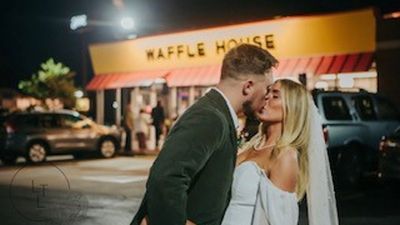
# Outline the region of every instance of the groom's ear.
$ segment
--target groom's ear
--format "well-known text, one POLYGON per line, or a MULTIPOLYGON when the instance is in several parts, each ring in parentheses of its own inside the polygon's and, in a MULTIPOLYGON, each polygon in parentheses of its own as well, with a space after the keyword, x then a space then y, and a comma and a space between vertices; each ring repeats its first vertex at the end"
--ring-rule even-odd
POLYGON ((253 86, 254 82, 251 80, 247 80, 243 85, 242 93, 244 96, 248 96, 251 92, 251 90, 253 86))

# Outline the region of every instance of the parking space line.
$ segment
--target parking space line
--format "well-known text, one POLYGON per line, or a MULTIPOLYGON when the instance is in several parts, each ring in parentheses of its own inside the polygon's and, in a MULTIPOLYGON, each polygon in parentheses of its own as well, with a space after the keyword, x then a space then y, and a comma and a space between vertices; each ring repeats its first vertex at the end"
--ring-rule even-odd
POLYGON ((147 180, 148 176, 103 176, 99 175, 101 176, 81 176, 80 178, 83 180, 93 181, 100 182, 113 183, 117 183, 121 184, 130 183, 139 182, 147 180))

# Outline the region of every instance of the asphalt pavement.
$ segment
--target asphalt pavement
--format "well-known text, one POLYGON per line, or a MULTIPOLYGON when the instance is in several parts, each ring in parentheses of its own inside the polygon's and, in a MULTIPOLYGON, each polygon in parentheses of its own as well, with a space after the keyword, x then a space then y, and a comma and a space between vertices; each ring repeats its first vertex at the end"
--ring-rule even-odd
MULTIPOLYGON (((49 162, 38 165, 26 165, 21 159, 16 166, 0 166, 0 216, 2 225, 62 225, 67 224, 86 225, 128 225, 137 210, 144 192, 149 169, 154 161, 155 156, 137 156, 133 157, 118 157, 111 159, 91 159, 75 160, 71 157, 53 157, 49 162)), ((388 184, 380 182, 373 178, 368 178, 357 190, 338 191, 337 196, 338 211, 341 225, 400 225, 400 184, 393 182, 388 184)), ((306 224, 306 205, 301 203, 300 218, 300 225, 306 224)))

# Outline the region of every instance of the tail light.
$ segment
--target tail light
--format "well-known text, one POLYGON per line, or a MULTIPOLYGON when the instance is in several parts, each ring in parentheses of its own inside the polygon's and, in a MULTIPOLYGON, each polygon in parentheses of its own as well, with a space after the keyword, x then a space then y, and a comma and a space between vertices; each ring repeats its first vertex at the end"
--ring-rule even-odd
POLYGON ((15 133, 16 131, 16 129, 15 125, 9 122, 6 122, 5 125, 5 129, 8 134, 15 133))
POLYGON ((325 143, 327 144, 329 140, 329 132, 327 127, 325 125, 323 128, 323 132, 325 143))
POLYGON ((382 151, 386 151, 393 148, 399 148, 400 146, 397 141, 392 140, 389 138, 383 137, 380 142, 379 146, 379 150, 382 151))
POLYGON ((384 151, 384 147, 386 140, 386 138, 387 137, 383 136, 379 144, 379 149, 380 151, 384 151))

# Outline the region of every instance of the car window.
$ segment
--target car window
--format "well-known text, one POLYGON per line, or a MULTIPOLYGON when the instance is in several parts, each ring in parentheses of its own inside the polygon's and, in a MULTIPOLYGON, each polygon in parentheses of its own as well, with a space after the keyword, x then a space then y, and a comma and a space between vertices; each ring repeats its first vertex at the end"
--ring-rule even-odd
POLYGON ((16 115, 16 116, 12 118, 13 124, 17 127, 23 128, 21 127, 28 128, 35 128, 39 127, 39 124, 38 115, 34 114, 24 114, 22 115, 16 115))
POLYGON ((41 127, 46 128, 57 128, 61 127, 61 122, 57 116, 53 114, 43 114, 45 115, 41 115, 40 118, 39 122, 41 127))
POLYGON ((60 114, 61 122, 62 126, 68 128, 80 128, 82 125, 83 119, 81 117, 67 114, 60 114))
POLYGON ((370 121, 377 120, 377 116, 374 108, 374 104, 371 97, 369 96, 358 96, 353 98, 353 103, 357 112, 360 117, 361 120, 370 121))
POLYGON ((399 120, 400 118, 398 110, 396 107, 394 107, 396 106, 386 99, 381 97, 378 97, 377 100, 377 106, 380 117, 383 120, 399 120))
POLYGON ((322 99, 325 116, 327 120, 352 120, 348 107, 345 101, 342 97, 323 97, 322 99))

